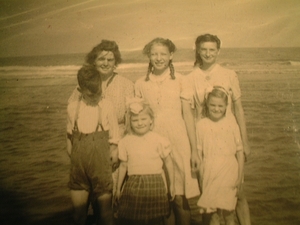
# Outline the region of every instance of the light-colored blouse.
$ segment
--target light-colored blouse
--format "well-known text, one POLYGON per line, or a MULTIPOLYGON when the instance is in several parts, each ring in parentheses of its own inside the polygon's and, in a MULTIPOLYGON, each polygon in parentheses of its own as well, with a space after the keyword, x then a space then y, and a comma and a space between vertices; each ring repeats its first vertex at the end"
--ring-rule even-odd
POLYGON ((75 125, 75 121, 77 118, 77 127, 80 132, 87 134, 95 132, 97 128, 99 123, 102 125, 104 131, 109 131, 109 142, 114 144, 118 144, 120 138, 119 133, 119 129, 115 112, 112 104, 109 100, 103 99, 98 103, 98 106, 92 106, 88 105, 82 100, 73 101, 68 104, 67 111, 68 115, 67 122, 67 133, 72 134, 72 131, 75 125), (98 120, 101 116, 101 121, 98 120))

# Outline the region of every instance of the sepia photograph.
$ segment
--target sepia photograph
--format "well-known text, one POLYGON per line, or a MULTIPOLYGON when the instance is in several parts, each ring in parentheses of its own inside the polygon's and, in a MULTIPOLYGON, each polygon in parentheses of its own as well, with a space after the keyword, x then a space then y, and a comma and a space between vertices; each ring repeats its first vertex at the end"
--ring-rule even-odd
POLYGON ((300 0, 123 0, 0 0, 0 136, 0 220, 3 225, 228 225, 298 225, 300 221, 300 0))

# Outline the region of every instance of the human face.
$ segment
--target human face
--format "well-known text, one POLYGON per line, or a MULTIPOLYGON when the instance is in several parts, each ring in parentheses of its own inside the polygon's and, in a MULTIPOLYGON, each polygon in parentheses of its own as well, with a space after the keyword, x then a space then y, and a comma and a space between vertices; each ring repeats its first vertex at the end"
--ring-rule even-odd
POLYGON ((202 60, 204 65, 212 65, 216 63, 217 56, 219 55, 219 51, 220 51, 217 47, 217 43, 213 42, 201 42, 199 47, 197 51, 200 56, 202 60))
POLYGON ((99 101, 100 101, 101 94, 100 90, 98 93, 93 93, 87 89, 83 90, 81 89, 79 90, 82 94, 82 97, 84 102, 88 105, 95 106, 97 106, 99 101))
POLYGON ((216 122, 220 120, 220 119, 224 117, 226 110, 227 105, 226 104, 225 100, 219 97, 210 96, 207 105, 209 114, 209 118, 214 121, 216 122))
POLYGON ((147 133, 150 129, 152 124, 152 120, 149 114, 144 110, 139 113, 139 114, 131 116, 131 126, 134 132, 138 135, 143 135, 147 133))
POLYGON ((113 52, 109 51, 101 51, 98 55, 96 59, 95 60, 94 64, 96 68, 102 76, 106 76, 108 77, 112 75, 115 68, 115 58, 113 52))
POLYGON ((154 74, 157 75, 161 75, 169 66, 170 59, 171 61, 173 57, 173 53, 170 53, 168 47, 164 45, 157 43, 152 45, 149 56, 150 61, 154 68, 154 74))

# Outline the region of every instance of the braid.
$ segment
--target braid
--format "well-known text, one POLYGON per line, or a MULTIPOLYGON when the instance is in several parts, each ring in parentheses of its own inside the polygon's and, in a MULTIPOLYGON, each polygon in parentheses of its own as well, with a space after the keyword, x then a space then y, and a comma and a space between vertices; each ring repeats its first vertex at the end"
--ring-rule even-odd
POLYGON ((149 62, 147 74, 145 80, 145 81, 149 81, 149 77, 152 71, 152 67, 153 67, 151 63, 152 62, 149 62))
POLYGON ((172 60, 170 60, 169 65, 171 78, 174 80, 175 80, 175 71, 174 67, 172 63, 172 60))

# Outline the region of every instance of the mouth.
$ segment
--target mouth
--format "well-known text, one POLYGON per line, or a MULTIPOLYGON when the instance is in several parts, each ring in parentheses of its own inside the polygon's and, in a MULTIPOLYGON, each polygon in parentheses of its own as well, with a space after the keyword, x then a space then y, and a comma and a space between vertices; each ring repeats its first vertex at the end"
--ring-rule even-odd
POLYGON ((155 65, 159 67, 164 66, 165 66, 165 63, 157 63, 156 61, 155 65))

